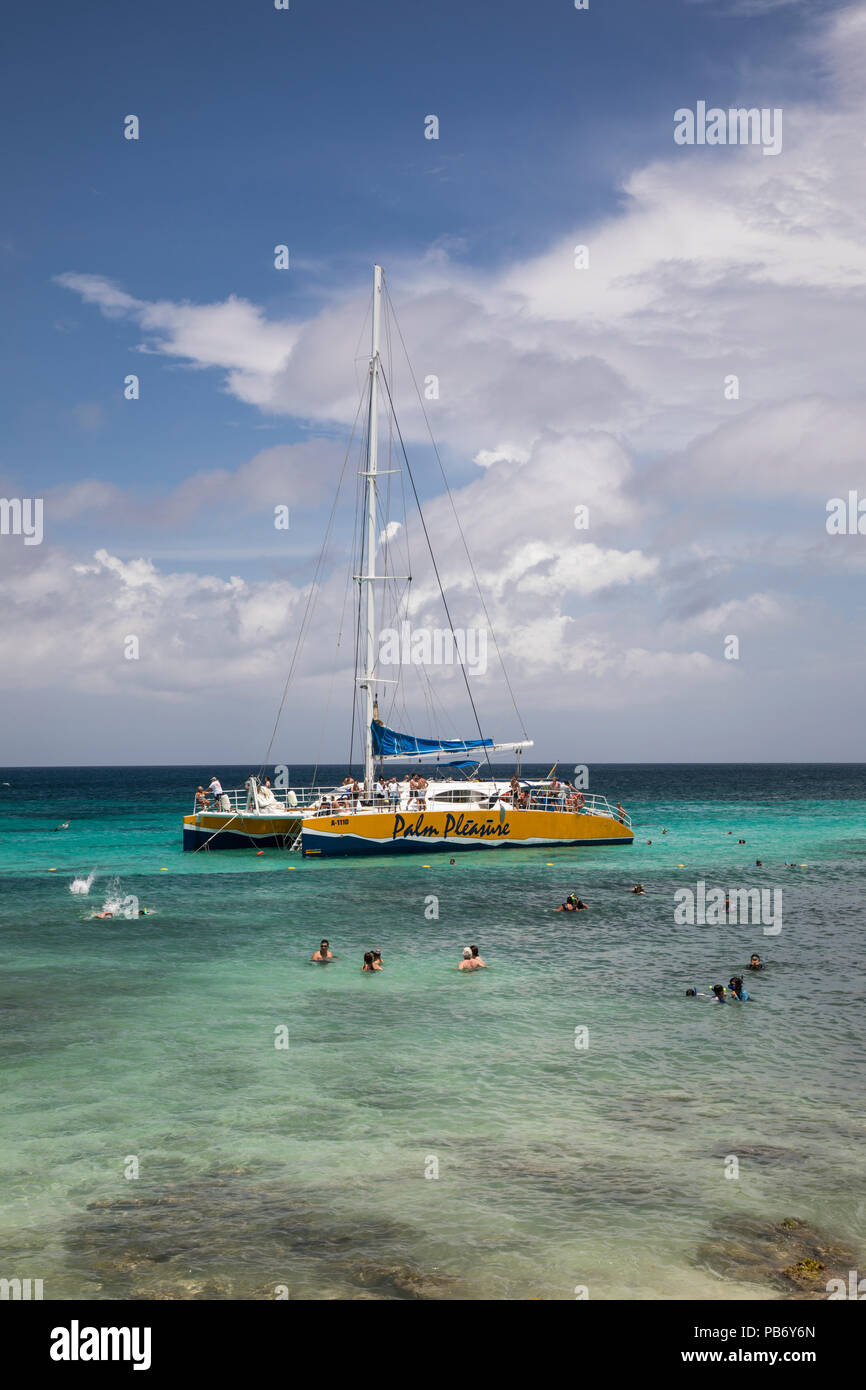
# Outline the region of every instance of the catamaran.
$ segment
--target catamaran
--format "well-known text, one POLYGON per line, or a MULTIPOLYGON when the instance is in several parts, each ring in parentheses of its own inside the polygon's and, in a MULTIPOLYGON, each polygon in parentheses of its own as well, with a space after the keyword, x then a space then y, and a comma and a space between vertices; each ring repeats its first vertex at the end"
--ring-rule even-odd
MULTIPOLYGON (((359 477, 362 481, 357 550, 357 613, 354 678, 363 731, 363 777, 334 787, 271 787, 262 772, 250 776, 242 789, 216 790, 184 818, 184 849, 272 846, 301 851, 304 857, 452 853, 457 850, 630 844, 634 836, 630 818, 618 802, 613 809, 606 798, 551 775, 541 779, 522 776, 522 753, 534 745, 527 736, 503 743, 484 733, 467 674, 465 645, 454 627, 399 425, 381 351, 383 304, 392 313, 381 266, 374 267, 371 344, 367 377, 358 410, 365 420, 365 444, 359 477), (394 531, 382 497, 383 480, 404 470, 379 467, 380 414, 387 407, 392 452, 396 433, 447 620, 445 659, 460 669, 478 735, 470 738, 421 737, 397 731, 380 717, 378 690, 401 682, 384 675, 381 650, 377 658, 377 586, 404 582, 406 609, 411 575, 395 575, 389 562, 377 572, 377 557, 394 531), (513 753, 516 768, 510 779, 495 775, 491 758, 513 753), (430 763, 449 770, 445 776, 426 778, 420 770, 430 763), (416 769, 414 777, 388 778, 386 768, 416 769)), ((478 596, 486 618, 487 610, 479 587, 478 596)), ((456 530, 465 541, 455 509, 456 530)), ((467 548, 468 569, 476 576, 467 548)))

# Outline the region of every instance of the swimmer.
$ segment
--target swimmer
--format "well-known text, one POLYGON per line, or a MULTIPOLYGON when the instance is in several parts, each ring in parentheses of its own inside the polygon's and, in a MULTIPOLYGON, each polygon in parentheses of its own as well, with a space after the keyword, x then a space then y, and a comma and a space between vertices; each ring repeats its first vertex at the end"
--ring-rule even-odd
POLYGON ((585 903, 573 893, 568 896, 565 903, 559 905, 555 910, 573 912, 571 911, 587 910, 589 905, 585 903))
POLYGON ((449 861, 450 865, 454 865, 455 863, 455 859, 453 858, 452 857, 449 861))
POLYGON ((334 959, 333 954, 330 949, 329 943, 327 939, 323 939, 318 950, 311 956, 311 961, 317 963, 324 963, 334 959))
POLYGON ((376 961, 372 952, 369 951, 364 953, 364 960, 361 969, 362 972, 375 972, 381 970, 381 964, 376 961))
POLYGON ((667 830, 665 829, 663 829, 662 834, 665 835, 667 834, 667 830))
POLYGON ((649 840, 645 843, 647 843, 647 845, 652 845, 652 840, 649 840))
POLYGON ((371 953, 374 959, 374 963, 378 963, 378 968, 383 968, 383 962, 381 956, 381 951, 377 950, 372 950, 371 953))
POLYGON ((746 840, 744 839, 738 839, 738 844, 746 845, 746 840))
POLYGON ((724 986, 720 985, 714 985, 712 988, 712 993, 713 997, 711 1002, 720 1003, 726 1003, 726 991, 724 986))
POLYGON ((750 1001, 750 996, 744 987, 742 977, 731 977, 729 984, 732 998, 741 1001, 750 1001))
POLYGON ((489 968, 480 956, 479 951, 479 947, 476 945, 471 945, 470 949, 473 961, 478 968, 489 968))
POLYGON ((763 969, 763 964, 758 954, 753 952, 749 962, 748 969, 752 971, 759 971, 763 969))
POLYGON ((64 829, 69 828, 69 822, 67 821, 55 827, 55 831, 59 831, 64 829))
POLYGON ((92 914, 92 919, 112 919, 114 914, 110 911, 103 911, 99 913, 92 914))
POLYGON ((633 886, 632 893, 636 895, 645 895, 645 890, 642 884, 638 883, 633 886))
POLYGON ((459 971, 472 971, 479 968, 479 964, 473 957, 471 947, 466 946, 463 951, 463 958, 456 969, 459 971))
POLYGON ((757 867, 762 867, 762 860, 758 859, 755 862, 757 867))
POLYGON ((702 992, 697 991, 696 987, 689 987, 685 992, 687 997, 704 998, 709 998, 711 997, 702 992))

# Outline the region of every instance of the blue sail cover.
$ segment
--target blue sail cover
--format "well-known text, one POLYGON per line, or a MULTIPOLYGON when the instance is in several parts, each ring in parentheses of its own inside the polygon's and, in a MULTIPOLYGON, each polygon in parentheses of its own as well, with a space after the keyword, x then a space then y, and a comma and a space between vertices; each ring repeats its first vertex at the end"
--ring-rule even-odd
POLYGON ((457 740, 435 740, 419 738, 392 730, 375 720, 371 724, 373 751, 375 757, 405 757, 410 760, 418 755, 443 753, 463 754, 474 748, 493 748, 493 739, 457 740))

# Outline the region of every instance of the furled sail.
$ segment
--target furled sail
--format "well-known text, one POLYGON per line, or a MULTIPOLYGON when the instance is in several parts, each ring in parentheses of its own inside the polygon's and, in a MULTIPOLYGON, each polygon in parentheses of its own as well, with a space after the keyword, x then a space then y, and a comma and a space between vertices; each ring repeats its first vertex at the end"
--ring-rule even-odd
POLYGON ((389 757, 400 756, 410 759, 427 754, 466 754, 470 749, 483 748, 493 749, 494 744, 492 739, 454 740, 420 738, 390 729, 373 719, 372 725, 373 749, 375 757, 389 757))
MULTIPOLYGON (((375 718, 371 723, 373 752, 374 758, 382 760, 437 761, 441 759, 461 758, 477 749, 493 752, 506 750, 510 751, 530 746, 530 742, 500 744, 491 739, 426 739, 392 730, 375 718)), ((478 762, 482 754, 477 754, 474 760, 478 762)))

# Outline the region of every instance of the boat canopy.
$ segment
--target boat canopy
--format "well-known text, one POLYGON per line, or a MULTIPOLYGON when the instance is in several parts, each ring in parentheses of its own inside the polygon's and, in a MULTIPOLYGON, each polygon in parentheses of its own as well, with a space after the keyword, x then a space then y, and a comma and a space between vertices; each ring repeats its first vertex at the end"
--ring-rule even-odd
MULTIPOLYGON (((531 745, 530 742, 498 744, 491 738, 462 740, 426 739, 392 730, 375 718, 371 723, 374 758, 384 761, 437 761, 443 758, 461 758, 476 749, 485 750, 489 752, 514 750, 531 745)), ((449 765, 462 765, 456 762, 449 765)))

